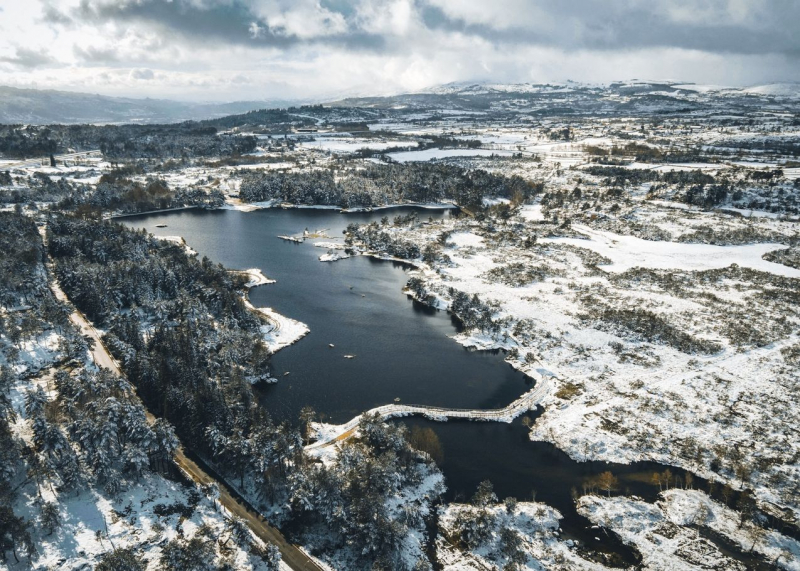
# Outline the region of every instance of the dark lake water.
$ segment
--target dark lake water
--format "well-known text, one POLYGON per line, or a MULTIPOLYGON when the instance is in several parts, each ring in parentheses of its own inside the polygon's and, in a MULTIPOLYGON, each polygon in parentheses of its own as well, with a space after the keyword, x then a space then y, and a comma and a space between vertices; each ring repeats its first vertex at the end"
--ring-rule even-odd
MULTIPOLYGON (((278 283, 253 288, 249 297, 256 307, 268 307, 308 325, 311 333, 297 343, 278 352, 272 359, 273 372, 280 382, 258 389, 262 404, 276 420, 296 421, 301 407, 312 406, 323 420, 340 424, 367 410, 400 398, 402 402, 464 408, 502 408, 532 387, 532 381, 506 364, 501 353, 469 351, 451 339, 458 327, 448 314, 418 305, 400 291, 409 278, 409 266, 360 256, 325 264, 317 259, 327 251, 312 244, 331 240, 322 238, 298 244, 279 239, 277 235, 296 235, 305 230, 325 230, 330 237, 339 237, 350 222, 362 223, 416 212, 422 220, 447 216, 447 211, 398 208, 367 213, 341 213, 329 210, 299 209, 271 209, 252 212, 189 210, 122 218, 119 222, 160 235, 181 235, 194 250, 232 269, 259 268, 278 283), (355 359, 344 359, 345 354, 357 355, 355 359)), ((533 495, 562 512, 564 533, 594 550, 617 553, 627 564, 635 562, 635 553, 576 514, 572 489, 580 491, 586 479, 608 469, 620 478, 620 492, 633 493, 654 502, 659 490, 648 482, 651 473, 665 468, 653 463, 617 465, 598 462, 578 463, 550 444, 531 442, 520 419, 511 424, 454 421, 440 423, 419 419, 406 419, 396 422, 433 428, 441 442, 444 458, 440 465, 448 483, 448 500, 468 500, 481 480, 490 479, 498 496, 530 500, 533 495)), ((683 471, 672 468, 673 473, 683 476, 683 471)))

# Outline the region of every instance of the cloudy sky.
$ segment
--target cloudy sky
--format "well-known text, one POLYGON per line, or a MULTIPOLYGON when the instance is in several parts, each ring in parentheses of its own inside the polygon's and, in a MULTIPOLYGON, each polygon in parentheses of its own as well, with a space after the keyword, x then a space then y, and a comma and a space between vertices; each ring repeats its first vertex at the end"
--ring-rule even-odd
POLYGON ((323 99, 352 94, 383 94, 416 90, 453 81, 550 82, 570 80, 592 83, 629 79, 670 79, 720 85, 745 85, 800 80, 800 0, 0 0, 0 84, 22 87, 52 88, 115 95, 216 101, 254 99, 323 99))

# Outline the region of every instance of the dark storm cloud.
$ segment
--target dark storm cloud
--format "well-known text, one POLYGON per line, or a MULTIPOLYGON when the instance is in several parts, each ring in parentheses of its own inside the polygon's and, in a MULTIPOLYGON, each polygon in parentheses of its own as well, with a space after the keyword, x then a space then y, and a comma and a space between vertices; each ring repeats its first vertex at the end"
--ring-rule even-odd
MULTIPOLYGON (((475 0, 478 12, 487 14, 484 20, 460 16, 458 8, 470 2, 456 3, 444 9, 431 0, 416 0, 415 9, 427 31, 457 32, 485 40, 497 45, 508 44, 536 45, 571 50, 618 50, 672 47, 718 53, 761 54, 775 53, 794 56, 800 54, 800 2, 793 0, 774 0, 750 3, 751 18, 731 24, 716 16, 731 11, 727 0, 667 0, 655 4, 638 0, 601 1, 597 0, 543 0, 519 4, 516 8, 475 0), (519 25, 498 27, 493 17, 498 9, 509 11, 512 20, 519 20, 519 25), (664 16, 672 6, 684 9, 689 15, 696 9, 697 17, 677 21, 664 16), (540 22, 532 14, 542 14, 540 22)), ((140 22, 158 26, 194 40, 255 46, 286 48, 305 43, 327 43, 355 50, 384 51, 391 45, 382 36, 362 30, 356 2, 348 0, 320 0, 321 7, 343 18, 348 30, 334 35, 298 36, 260 14, 256 0, 82 0, 76 15, 84 21, 140 22)), ((42 19, 52 24, 69 25, 73 19, 46 3, 42 19)))
POLYGON ((44 50, 35 50, 21 47, 17 47, 15 56, 0 57, 0 62, 9 63, 17 67, 30 69, 50 65, 57 61, 44 50))
POLYGON ((344 34, 329 35, 307 38, 301 38, 279 25, 273 25, 257 13, 252 2, 241 0, 199 3, 191 0, 122 0, 113 2, 93 0, 82 0, 78 12, 81 18, 98 22, 114 21, 122 23, 137 22, 159 26, 193 40, 266 47, 287 48, 303 43, 324 42, 356 49, 380 49, 384 41, 382 37, 356 29, 344 34))
POLYGON ((488 23, 469 21, 452 9, 447 11, 428 1, 420 5, 420 16, 428 29, 458 32, 482 38, 496 44, 506 43, 539 45, 569 50, 623 50, 647 48, 670 48, 691 49, 717 53, 760 54, 775 53, 794 56, 800 54, 800 2, 793 0, 773 0, 759 9, 752 5, 752 18, 735 24, 722 22, 704 12, 709 6, 717 6, 717 15, 726 15, 726 1, 672 2, 691 13, 694 4, 696 17, 690 21, 669 19, 664 9, 670 2, 656 4, 632 1, 600 2, 593 0, 541 0, 530 5, 545 17, 542 22, 530 22, 524 13, 519 14, 522 25, 499 28, 488 23))
MULTIPOLYGON (((496 45, 517 44, 553 47, 569 51, 582 49, 598 51, 672 47, 718 53, 799 55, 800 51, 800 3, 795 0, 777 0, 744 2, 749 17, 732 23, 725 16, 737 9, 729 0, 665 0, 655 3, 638 0, 539 0, 508 5, 477 0, 442 4, 433 0, 415 0, 414 8, 424 27, 421 32, 456 32, 486 40, 496 45), (511 26, 497 26, 497 11, 519 24, 511 26), (676 20, 667 15, 671 7, 682 10, 690 17, 676 20), (486 17, 474 18, 476 13, 486 17)), ((331 35, 304 34, 301 38, 259 13, 257 0, 82 0, 77 13, 83 20, 96 21, 139 22, 159 26, 190 39, 253 46, 286 48, 305 43, 326 43, 354 50, 383 51, 400 47, 381 36, 364 30, 358 11, 358 3, 351 0, 320 0, 319 6, 342 18, 347 24, 346 31, 331 35)), ((47 5, 43 18, 50 23, 69 23, 69 16, 47 5)), ((388 8, 376 1, 379 10, 388 8)))

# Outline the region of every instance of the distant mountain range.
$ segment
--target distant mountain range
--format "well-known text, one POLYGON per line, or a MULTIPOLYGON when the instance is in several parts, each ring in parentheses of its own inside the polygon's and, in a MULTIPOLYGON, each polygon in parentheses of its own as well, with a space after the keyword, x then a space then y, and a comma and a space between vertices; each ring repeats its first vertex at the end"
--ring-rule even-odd
MULTIPOLYGON (((625 81, 603 86, 571 82, 560 84, 469 82, 452 83, 427 89, 419 92, 385 96, 369 96, 347 97, 326 104, 331 106, 385 109, 396 108, 429 108, 483 111, 490 109, 530 106, 540 114, 567 110, 566 104, 575 111, 597 109, 599 104, 609 104, 608 95, 615 94, 631 99, 628 103, 614 101, 618 105, 673 107, 685 110, 693 106, 700 105, 710 97, 752 105, 759 100, 771 100, 793 105, 800 97, 800 83, 780 83, 742 88, 690 84, 671 81, 625 81)), ((147 124, 212 119, 249 112, 258 109, 285 107, 313 102, 282 100, 244 101, 225 103, 195 103, 161 99, 138 99, 49 90, 22 89, 0 86, 0 123, 14 124, 138 123, 147 124)))
POLYGON ((170 123, 188 120, 211 119, 266 108, 283 107, 297 103, 279 100, 259 101, 243 101, 228 103, 196 103, 159 99, 142 99, 111 97, 91 94, 48 90, 22 89, 0 86, 0 123, 11 124, 49 124, 56 123, 67 124, 90 123, 170 123))
POLYGON ((556 84, 469 82, 452 83, 426 89, 419 92, 377 97, 350 97, 329 104, 338 107, 393 109, 439 110, 443 113, 456 112, 476 113, 497 112, 527 113, 537 116, 632 112, 644 114, 701 111, 753 108, 766 104, 779 107, 794 108, 800 99, 800 83, 783 83, 741 88, 691 84, 674 81, 645 81, 633 80, 602 85, 571 82, 556 84))
POLYGON ((746 87, 735 87, 697 84, 672 81, 629 80, 604 84, 569 82, 562 84, 502 83, 484 82, 456 82, 433 87, 422 91, 418 94, 453 95, 503 93, 554 93, 593 89, 600 90, 611 89, 619 91, 660 92, 689 92, 712 93, 720 95, 756 95, 783 98, 800 98, 800 83, 785 82, 746 87))

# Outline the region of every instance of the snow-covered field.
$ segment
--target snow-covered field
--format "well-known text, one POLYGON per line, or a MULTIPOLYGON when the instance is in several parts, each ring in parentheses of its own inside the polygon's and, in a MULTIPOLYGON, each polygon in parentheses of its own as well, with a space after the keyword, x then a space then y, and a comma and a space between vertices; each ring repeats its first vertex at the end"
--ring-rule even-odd
POLYGON ((588 236, 588 240, 572 238, 545 238, 540 241, 546 243, 567 244, 592 250, 612 261, 611 265, 603 265, 603 270, 621 273, 636 267, 668 270, 697 271, 724 268, 734 264, 755 270, 793 278, 800 278, 800 270, 764 260, 762 255, 775 250, 787 248, 783 245, 766 243, 730 246, 720 246, 704 244, 691 244, 648 240, 596 230, 586 226, 576 224, 571 227, 578 232, 588 236))

